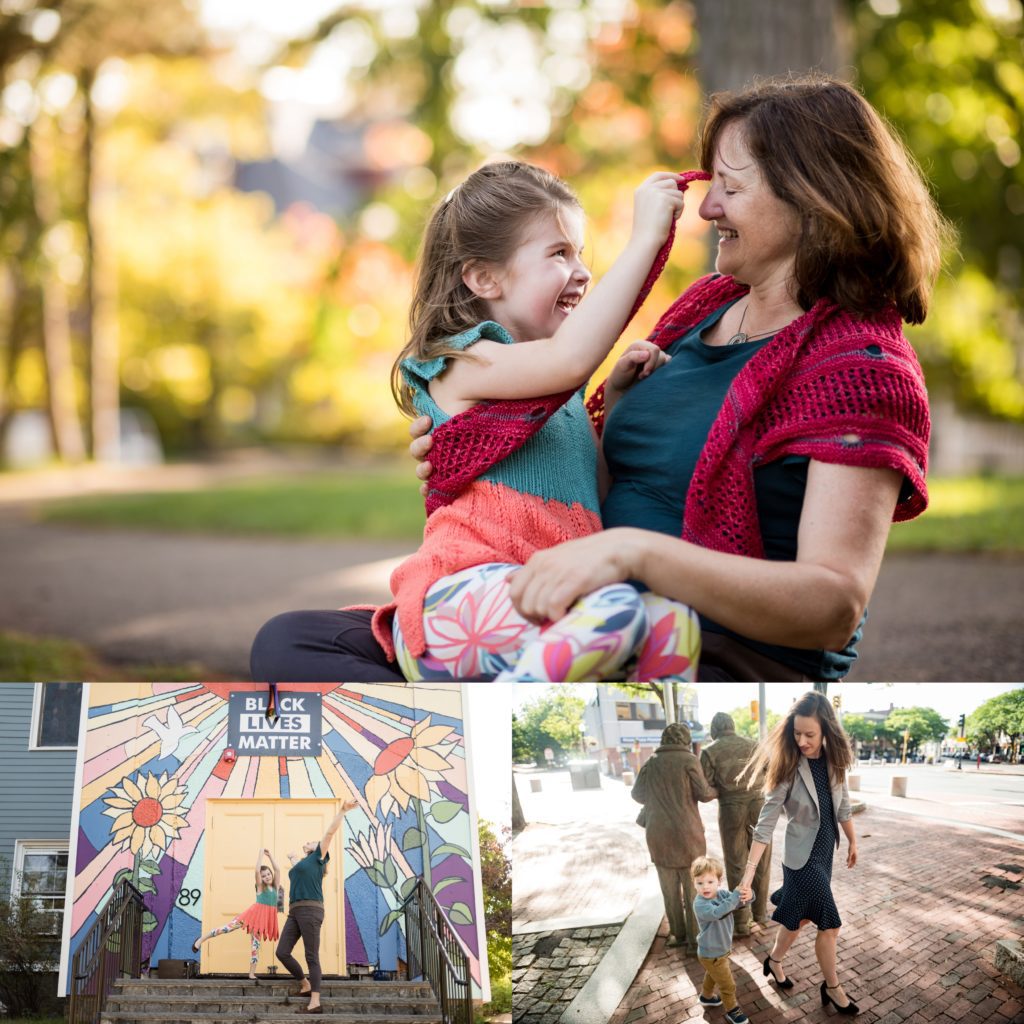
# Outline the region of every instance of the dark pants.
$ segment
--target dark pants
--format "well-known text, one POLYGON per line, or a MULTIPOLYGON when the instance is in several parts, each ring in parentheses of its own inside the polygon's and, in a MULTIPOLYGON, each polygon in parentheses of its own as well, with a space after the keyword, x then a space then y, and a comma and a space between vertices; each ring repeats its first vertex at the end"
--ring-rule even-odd
POLYGON ((312 993, 319 993, 322 977, 319 958, 320 934, 324 916, 324 905, 312 902, 304 902, 291 907, 284 927, 280 936, 276 951, 277 959, 282 963, 295 979, 301 981, 304 976, 300 963, 290 954, 300 937, 302 938, 312 993))
POLYGON ((274 617, 262 626, 253 642, 250 658, 251 679, 263 682, 368 682, 405 681, 395 662, 389 662, 370 630, 371 610, 309 610, 286 612, 274 617))
MULTIPOLYGON (((368 682, 405 681, 395 662, 389 662, 370 630, 371 610, 310 610, 281 613, 264 624, 253 642, 250 659, 251 679, 264 682, 368 682)), ((740 644, 732 638, 705 630, 702 634, 703 649, 698 671, 698 681, 810 681, 806 676, 740 644)))

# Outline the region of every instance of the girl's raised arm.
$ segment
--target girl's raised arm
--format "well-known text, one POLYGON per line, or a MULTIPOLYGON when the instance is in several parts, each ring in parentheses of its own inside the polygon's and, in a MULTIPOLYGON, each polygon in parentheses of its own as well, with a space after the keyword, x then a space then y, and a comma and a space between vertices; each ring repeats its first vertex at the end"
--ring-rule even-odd
POLYGON ((261 875, 262 862, 263 854, 265 850, 259 847, 257 855, 254 874, 255 874, 255 883, 258 890, 262 888, 261 875))
POLYGON ((684 204, 677 173, 659 172, 649 177, 636 191, 632 234, 623 252, 590 295, 585 298, 550 338, 509 345, 482 340, 472 347, 472 358, 454 360, 444 375, 444 392, 449 401, 476 402, 487 399, 521 399, 553 394, 582 385, 605 359, 624 327, 626 320, 675 219, 681 214, 684 204))
POLYGON ((265 848, 263 852, 265 853, 270 863, 273 873, 273 884, 275 887, 279 884, 280 872, 277 864, 270 850, 265 848))

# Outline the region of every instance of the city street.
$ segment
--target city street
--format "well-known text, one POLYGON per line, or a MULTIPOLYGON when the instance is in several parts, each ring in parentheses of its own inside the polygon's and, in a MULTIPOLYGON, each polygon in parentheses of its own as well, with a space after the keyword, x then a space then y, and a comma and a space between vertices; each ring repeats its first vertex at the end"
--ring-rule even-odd
MULTIPOLYGON (((837 855, 833 875, 833 889, 844 923, 839 942, 840 970, 862 1011, 859 1020, 880 1024, 1017 1024, 1024 1019, 1024 992, 994 969, 995 941, 1021 935, 1024 926, 1024 767, 969 764, 959 772, 942 765, 859 765, 861 810, 854 818, 861 861, 851 872, 837 855), (907 777, 907 798, 889 795, 893 776, 907 777)), ((641 830, 633 823, 637 809, 622 782, 602 776, 600 790, 572 791, 568 770, 516 775, 527 827, 513 842, 515 1020, 524 1024, 603 1020, 623 1024, 721 1020, 721 1011, 701 1007, 696 998, 703 971, 696 960, 664 946, 668 930, 663 920, 634 977, 623 984, 624 995, 601 1016, 580 1006, 622 965, 617 943, 627 902, 637 908, 658 899, 641 830), (541 793, 531 793, 530 778, 540 778, 541 793)), ((800 936, 786 962, 797 986, 787 995, 769 985, 760 970, 776 925, 735 941, 733 961, 740 1002, 753 1021, 831 1020, 835 1015, 821 1008, 817 992, 820 976, 810 936, 800 936)), ((715 803, 699 805, 710 854, 720 854, 715 803)), ((773 848, 772 886, 782 882, 780 841, 773 848)))

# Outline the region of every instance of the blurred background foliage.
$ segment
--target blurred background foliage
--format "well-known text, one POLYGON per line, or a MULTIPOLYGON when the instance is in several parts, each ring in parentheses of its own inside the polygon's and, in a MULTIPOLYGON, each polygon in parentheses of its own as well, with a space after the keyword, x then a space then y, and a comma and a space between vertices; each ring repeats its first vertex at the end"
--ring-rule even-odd
MULTIPOLYGON (((926 324, 909 332, 925 364, 931 390, 954 406, 1006 421, 1024 421, 1022 286, 1024 47, 1021 0, 807 0, 775 6, 746 1, 564 0, 547 4, 444 0, 375 0, 267 5, 219 0, 0 0, 0 432, 26 410, 41 410, 63 461, 118 458, 118 407, 146 410, 170 454, 193 454, 258 443, 303 441, 376 450, 402 446, 406 428, 389 395, 388 370, 403 340, 416 248, 430 207, 483 159, 509 153, 548 166, 576 186, 589 217, 588 249, 596 275, 608 267, 629 229, 632 190, 652 169, 690 167, 704 94, 721 84, 716 67, 740 76, 811 66, 828 35, 828 68, 851 76, 906 139, 960 233, 926 324), (805 25, 818 25, 802 53, 786 52, 805 25), (755 48, 766 37, 774 45, 770 60, 755 48)), ((707 233, 692 201, 681 224, 672 261, 628 333, 641 337, 672 298, 709 263, 707 233)))

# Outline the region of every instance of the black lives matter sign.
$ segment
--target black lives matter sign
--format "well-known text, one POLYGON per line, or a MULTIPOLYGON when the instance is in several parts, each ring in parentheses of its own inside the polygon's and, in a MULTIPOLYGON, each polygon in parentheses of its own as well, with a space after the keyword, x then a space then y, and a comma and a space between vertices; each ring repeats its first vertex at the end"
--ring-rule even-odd
POLYGON ((322 736, 322 693, 288 692, 278 690, 277 718, 271 722, 266 716, 268 697, 267 693, 233 692, 229 694, 228 719, 228 746, 234 748, 240 756, 320 756, 322 736))

